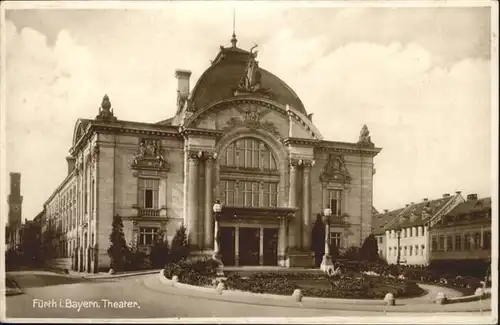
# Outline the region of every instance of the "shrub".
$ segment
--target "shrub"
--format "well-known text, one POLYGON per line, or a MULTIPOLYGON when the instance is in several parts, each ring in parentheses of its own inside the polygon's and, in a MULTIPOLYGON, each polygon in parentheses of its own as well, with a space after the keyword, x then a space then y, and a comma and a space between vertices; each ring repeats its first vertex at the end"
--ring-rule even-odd
POLYGON ((172 242, 170 254, 170 261, 174 263, 184 260, 186 260, 189 253, 188 240, 186 229, 187 228, 183 225, 177 230, 172 242))
POLYGON ((126 259, 129 254, 129 249, 125 241, 123 229, 123 225, 122 218, 118 215, 114 215, 112 223, 112 230, 109 237, 111 244, 107 251, 108 255, 110 258, 110 267, 116 271, 122 271, 125 269, 126 259))
POLYGON ((178 276, 180 282, 188 284, 202 286, 211 284, 213 279, 216 275, 216 270, 220 263, 212 259, 204 259, 202 260, 192 261, 182 260, 177 263, 170 263, 166 265, 163 272, 164 276, 170 279, 174 276, 178 276))
POLYGON ((374 235, 372 234, 371 234, 367 237, 366 237, 359 251, 359 256, 362 260, 367 261, 374 262, 378 260, 379 259, 378 250, 378 246, 377 241, 374 235))
POLYGON ((359 260, 359 248, 355 246, 351 246, 340 256, 343 258, 351 261, 355 261, 359 260))
POLYGON ((160 231, 155 234, 155 238, 154 243, 151 249, 150 260, 152 268, 159 268, 163 267, 168 263, 169 259, 169 249, 168 240, 166 239, 163 231, 160 231))
POLYGON ((147 254, 143 252, 133 247, 134 248, 129 248, 128 251, 124 264, 124 270, 129 271, 133 271, 150 269, 151 268, 151 264, 148 257, 147 259, 147 254))

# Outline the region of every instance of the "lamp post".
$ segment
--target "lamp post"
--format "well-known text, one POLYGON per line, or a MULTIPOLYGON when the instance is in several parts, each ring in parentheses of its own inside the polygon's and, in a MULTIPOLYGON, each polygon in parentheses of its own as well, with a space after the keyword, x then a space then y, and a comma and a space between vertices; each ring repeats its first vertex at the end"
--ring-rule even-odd
POLYGON ((219 230, 219 218, 222 207, 219 200, 216 200, 216 202, 213 206, 214 218, 214 249, 213 258, 216 260, 220 260, 220 250, 219 243, 220 245, 219 230))
POLYGON ((328 270, 328 268, 333 267, 332 257, 330 251, 330 220, 332 213, 332 211, 330 207, 328 207, 324 209, 323 214, 323 221, 325 224, 325 251, 322 262, 320 268, 324 271, 328 270))
POLYGON ((400 247, 401 233, 401 228, 399 226, 394 230, 396 231, 397 239, 397 264, 398 268, 400 264, 400 257, 401 251, 400 247))

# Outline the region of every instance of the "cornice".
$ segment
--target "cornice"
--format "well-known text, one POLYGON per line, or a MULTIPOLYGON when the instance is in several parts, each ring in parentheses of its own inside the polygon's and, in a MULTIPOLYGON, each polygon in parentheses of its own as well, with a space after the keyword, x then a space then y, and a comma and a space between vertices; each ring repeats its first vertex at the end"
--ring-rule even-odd
POLYGON ((284 144, 289 146, 294 145, 300 145, 304 146, 317 147, 321 142, 320 140, 312 139, 300 138, 290 137, 284 139, 284 144))
POLYGON ((180 127, 179 130, 179 134, 185 138, 187 138, 190 136, 199 136, 213 138, 218 138, 223 136, 223 132, 218 130, 209 129, 189 128, 180 127))

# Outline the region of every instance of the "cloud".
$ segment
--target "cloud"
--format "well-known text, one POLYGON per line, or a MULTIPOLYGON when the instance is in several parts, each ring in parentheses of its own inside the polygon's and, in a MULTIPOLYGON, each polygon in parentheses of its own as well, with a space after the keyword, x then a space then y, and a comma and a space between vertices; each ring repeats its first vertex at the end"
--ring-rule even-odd
MULTIPOLYGON (((238 47, 246 49, 258 42, 260 66, 277 75, 295 90, 310 113, 314 113, 313 121, 327 139, 355 142, 364 123, 368 125, 375 143, 384 149, 376 159, 374 202, 379 209, 397 207, 421 197, 431 197, 455 190, 473 191, 490 196, 490 86, 488 57, 473 49, 484 43, 485 26, 474 27, 482 13, 465 17, 463 11, 453 13, 394 10, 347 10, 331 9, 313 10, 276 8, 264 11, 256 5, 237 10, 238 47), (463 24, 440 17, 462 17, 463 24)), ((41 32, 29 27, 19 29, 7 19, 7 111, 8 171, 22 171, 25 197, 25 216, 31 218, 41 209, 42 204, 65 176, 66 164, 64 159, 70 146, 74 123, 78 117, 94 118, 104 92, 109 95, 116 115, 121 119, 154 122, 171 117, 175 112, 176 81, 174 75, 175 68, 192 69, 191 88, 217 53, 220 44, 228 45, 232 27, 232 9, 229 5, 208 10, 184 11, 178 8, 160 11, 103 10, 72 15, 67 11, 33 14, 21 24, 21 14, 17 14, 16 25, 27 25, 29 21, 42 21, 37 28, 42 31, 46 20, 56 38, 50 43, 41 32)))

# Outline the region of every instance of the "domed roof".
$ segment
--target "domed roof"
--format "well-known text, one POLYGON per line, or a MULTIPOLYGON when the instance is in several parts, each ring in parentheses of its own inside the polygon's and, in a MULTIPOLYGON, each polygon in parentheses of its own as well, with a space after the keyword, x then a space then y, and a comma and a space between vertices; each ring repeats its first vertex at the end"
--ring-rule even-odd
MULTIPOLYGON (((194 88, 191 95, 190 104, 193 105, 195 110, 202 108, 221 100, 233 97, 243 76, 245 75, 247 65, 251 57, 251 52, 240 49, 235 46, 226 48, 221 46, 220 51, 210 67, 202 74, 194 88)), ((259 67, 261 87, 263 89, 270 89, 270 93, 258 92, 251 92, 251 96, 261 96, 265 98, 269 98, 284 105, 288 104, 305 115, 307 114, 303 104, 294 91, 284 82, 276 76, 266 70, 259 67)))

